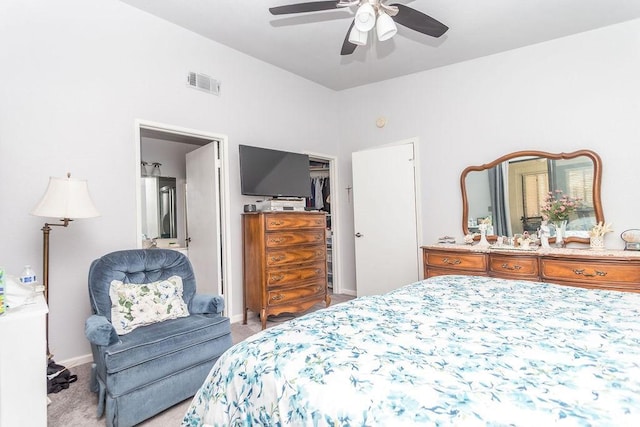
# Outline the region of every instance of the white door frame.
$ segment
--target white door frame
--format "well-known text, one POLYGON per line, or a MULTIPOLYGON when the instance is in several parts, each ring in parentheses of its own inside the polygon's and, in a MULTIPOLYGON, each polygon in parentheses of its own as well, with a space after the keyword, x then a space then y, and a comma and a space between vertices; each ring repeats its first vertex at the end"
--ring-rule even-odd
POLYGON ((225 301, 224 311, 223 315, 228 316, 233 300, 232 291, 231 244, 230 215, 229 153, 228 137, 223 135, 140 119, 135 119, 134 142, 136 189, 136 248, 142 248, 142 227, 140 206, 141 202, 141 129, 148 129, 175 134, 218 141, 219 146, 220 166, 220 219, 222 270, 222 295, 225 301))
POLYGON ((333 235, 332 240, 332 261, 333 283, 333 294, 342 294, 342 275, 340 249, 339 240, 340 224, 340 219, 338 214, 339 210, 339 197, 337 197, 338 182, 338 176, 337 157, 325 154, 310 152, 304 152, 312 158, 330 162, 329 163, 330 193, 331 195, 331 227, 333 235))

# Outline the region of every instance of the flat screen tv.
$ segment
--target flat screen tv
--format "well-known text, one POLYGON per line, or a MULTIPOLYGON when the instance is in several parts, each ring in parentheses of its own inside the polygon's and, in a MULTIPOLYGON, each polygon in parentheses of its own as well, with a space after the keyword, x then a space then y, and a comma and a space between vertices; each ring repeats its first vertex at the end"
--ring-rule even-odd
POLYGON ((299 198, 311 196, 311 187, 309 167, 309 155, 243 145, 239 145, 240 174, 241 178, 241 193, 244 195, 278 197, 294 197, 299 198))

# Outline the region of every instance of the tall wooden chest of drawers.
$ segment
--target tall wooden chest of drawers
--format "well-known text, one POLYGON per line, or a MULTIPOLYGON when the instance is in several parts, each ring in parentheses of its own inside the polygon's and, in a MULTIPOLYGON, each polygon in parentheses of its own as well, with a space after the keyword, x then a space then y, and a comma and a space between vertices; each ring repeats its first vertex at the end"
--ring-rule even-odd
POLYGON ((328 294, 327 275, 326 216, 321 212, 260 212, 243 214, 243 323, 247 324, 247 309, 260 314, 262 329, 266 327, 267 316, 286 312, 293 313, 307 310, 318 302, 325 301, 326 305, 330 305, 330 298, 328 294))

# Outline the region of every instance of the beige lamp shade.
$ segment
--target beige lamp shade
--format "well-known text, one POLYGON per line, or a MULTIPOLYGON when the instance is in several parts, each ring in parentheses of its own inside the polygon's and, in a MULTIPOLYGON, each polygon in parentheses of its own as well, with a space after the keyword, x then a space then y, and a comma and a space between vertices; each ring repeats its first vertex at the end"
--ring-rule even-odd
POLYGON ((96 217, 100 215, 90 197, 86 180, 72 179, 69 175, 65 178, 50 177, 48 186, 44 195, 36 207, 32 210, 31 214, 36 216, 45 217, 76 219, 96 217))

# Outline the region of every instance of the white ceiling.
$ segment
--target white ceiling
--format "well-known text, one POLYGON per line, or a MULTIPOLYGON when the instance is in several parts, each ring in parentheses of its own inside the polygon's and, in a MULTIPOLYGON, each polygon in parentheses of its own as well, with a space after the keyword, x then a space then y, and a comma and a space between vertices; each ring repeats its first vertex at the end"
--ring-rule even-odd
POLYGON ((351 56, 341 56, 340 51, 344 38, 353 18, 353 10, 349 8, 300 14, 273 16, 268 11, 269 7, 302 2, 295 0, 120 0, 126 3, 200 34, 206 37, 332 89, 339 90, 388 79, 484 56, 606 26, 640 17, 640 0, 391 0, 386 3, 402 3, 433 17, 451 28, 438 40, 399 25, 396 36, 383 43, 369 37, 369 45, 359 48, 351 56))

